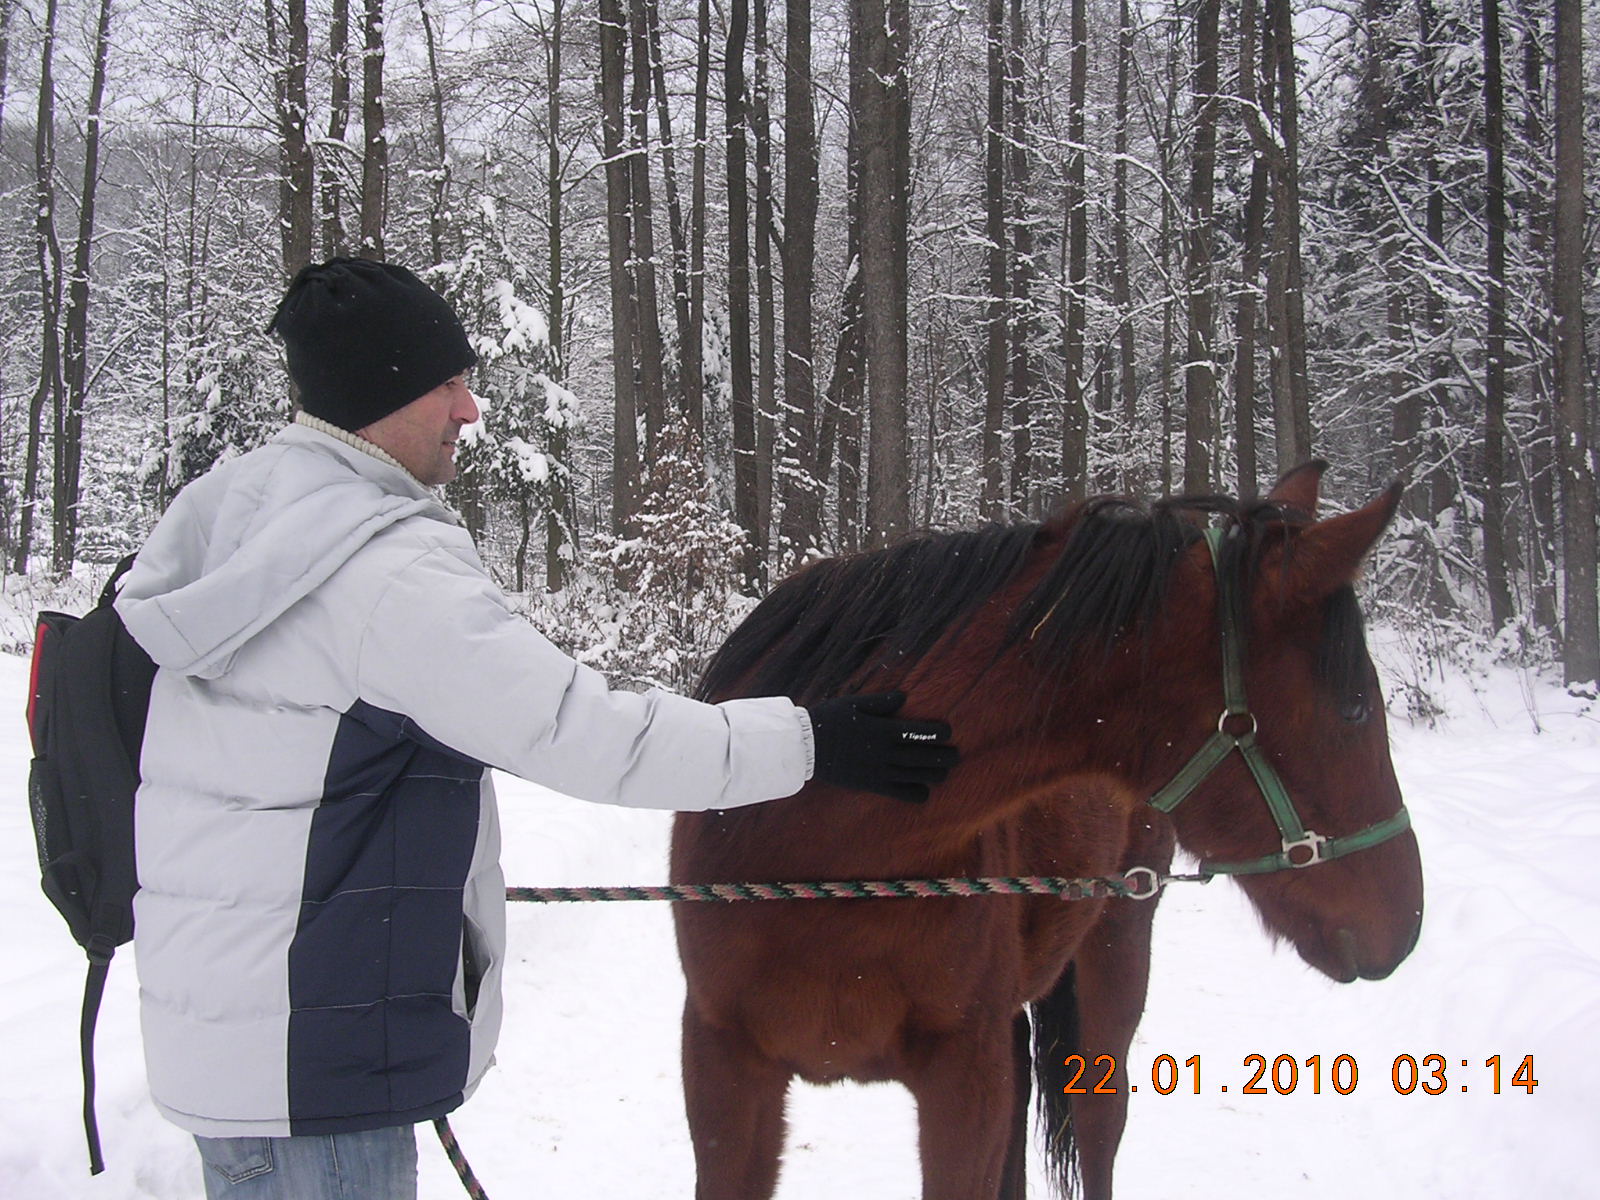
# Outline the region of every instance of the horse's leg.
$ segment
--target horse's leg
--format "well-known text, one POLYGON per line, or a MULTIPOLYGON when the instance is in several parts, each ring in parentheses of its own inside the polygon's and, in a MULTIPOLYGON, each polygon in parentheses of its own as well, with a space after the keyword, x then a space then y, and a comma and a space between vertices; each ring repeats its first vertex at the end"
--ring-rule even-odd
POLYGON ((1128 1092, 1127 1056, 1131 1040, 1143 1013, 1148 984, 1152 925, 1155 902, 1112 901, 1084 940, 1075 959, 1077 997, 1082 1053, 1090 1065, 1101 1055, 1110 1054, 1116 1062, 1115 1093, 1073 1095, 1072 1116, 1084 1200, 1111 1200, 1113 1166, 1127 1118, 1128 1092))
POLYGON ((687 1004, 683 1024, 683 1065, 686 1108, 697 1173, 696 1200, 767 1200, 775 1191, 785 1127, 784 1108, 790 1072, 760 1054, 744 1035, 710 1026, 687 1004))
POLYGON ((985 1020, 977 1027, 921 1039, 909 1058, 903 1080, 918 1104, 919 1142, 923 1179, 923 1200, 997 1200, 1006 1171, 1016 1087, 1013 1078, 1013 1026, 1009 1014, 985 1020))
POLYGON ((1025 1011, 1013 1017, 1013 1101, 1010 1136, 1007 1148, 999 1200, 1026 1200, 1027 1155, 1029 1139, 1028 1120, 1033 1078, 1030 1022, 1025 1011))

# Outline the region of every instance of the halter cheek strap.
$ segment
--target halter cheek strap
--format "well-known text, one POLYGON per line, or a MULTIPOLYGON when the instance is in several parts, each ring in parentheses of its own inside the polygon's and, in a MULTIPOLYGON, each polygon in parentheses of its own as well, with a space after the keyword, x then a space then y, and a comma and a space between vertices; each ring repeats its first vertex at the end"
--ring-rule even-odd
POLYGON ((1305 828, 1283 781, 1262 750, 1256 738, 1258 723, 1245 697, 1241 628, 1232 582, 1222 569, 1221 548, 1225 530, 1212 528, 1205 533, 1215 572, 1223 664, 1224 707, 1216 731, 1170 782, 1149 799, 1150 806, 1170 814, 1236 750, 1244 760, 1281 834, 1281 850, 1241 862, 1201 863, 1197 872, 1203 876, 1252 874, 1312 866, 1375 846, 1396 836, 1410 827, 1410 816, 1403 804, 1395 815, 1343 837, 1329 838, 1305 828), (1243 732, 1230 732, 1230 726, 1243 732))

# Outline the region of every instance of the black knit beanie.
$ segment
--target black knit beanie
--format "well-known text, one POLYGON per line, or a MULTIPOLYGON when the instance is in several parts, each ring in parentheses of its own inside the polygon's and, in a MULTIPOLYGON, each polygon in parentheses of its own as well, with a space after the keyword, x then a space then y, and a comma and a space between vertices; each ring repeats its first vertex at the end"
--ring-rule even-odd
POLYGON ((337 258, 303 268, 295 277, 267 329, 285 339, 288 371, 299 391, 304 411, 350 431, 360 429, 399 409, 475 364, 478 360, 450 303, 401 266, 359 259, 337 258))

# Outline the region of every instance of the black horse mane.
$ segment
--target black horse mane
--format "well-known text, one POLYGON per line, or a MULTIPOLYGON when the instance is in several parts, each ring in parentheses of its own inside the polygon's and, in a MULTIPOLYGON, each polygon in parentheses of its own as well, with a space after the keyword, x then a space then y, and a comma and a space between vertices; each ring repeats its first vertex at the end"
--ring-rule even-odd
POLYGON ((1271 530, 1304 523, 1304 516, 1262 500, 1240 502, 1223 496, 1187 496, 1141 505, 1115 497, 1094 498, 1047 523, 994 524, 972 531, 925 533, 878 551, 817 562, 783 581, 731 635, 709 664, 696 694, 704 698, 725 696, 735 687, 744 695, 786 695, 800 703, 872 686, 871 669, 894 669, 897 675, 915 665, 944 634, 971 618, 985 601, 1014 579, 1039 541, 1053 536, 1066 539, 1058 558, 1015 610, 1000 651, 1026 640, 1046 668, 1064 669, 1075 653, 1097 643, 1107 651, 1122 633, 1151 619, 1163 607, 1170 570, 1212 514, 1221 514, 1241 535, 1226 540, 1223 569, 1246 581, 1271 530))

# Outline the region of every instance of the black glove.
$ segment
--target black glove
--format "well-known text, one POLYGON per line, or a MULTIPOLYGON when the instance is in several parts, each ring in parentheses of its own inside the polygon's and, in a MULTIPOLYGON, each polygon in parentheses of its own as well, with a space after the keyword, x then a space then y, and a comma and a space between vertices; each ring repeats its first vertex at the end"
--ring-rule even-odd
POLYGON ((820 702, 808 708, 814 736, 815 760, 813 780, 852 789, 869 791, 904 801, 923 802, 928 798, 930 786, 943 781, 959 759, 958 749, 950 743, 951 729, 946 722, 892 718, 905 702, 904 692, 839 697, 820 702))

